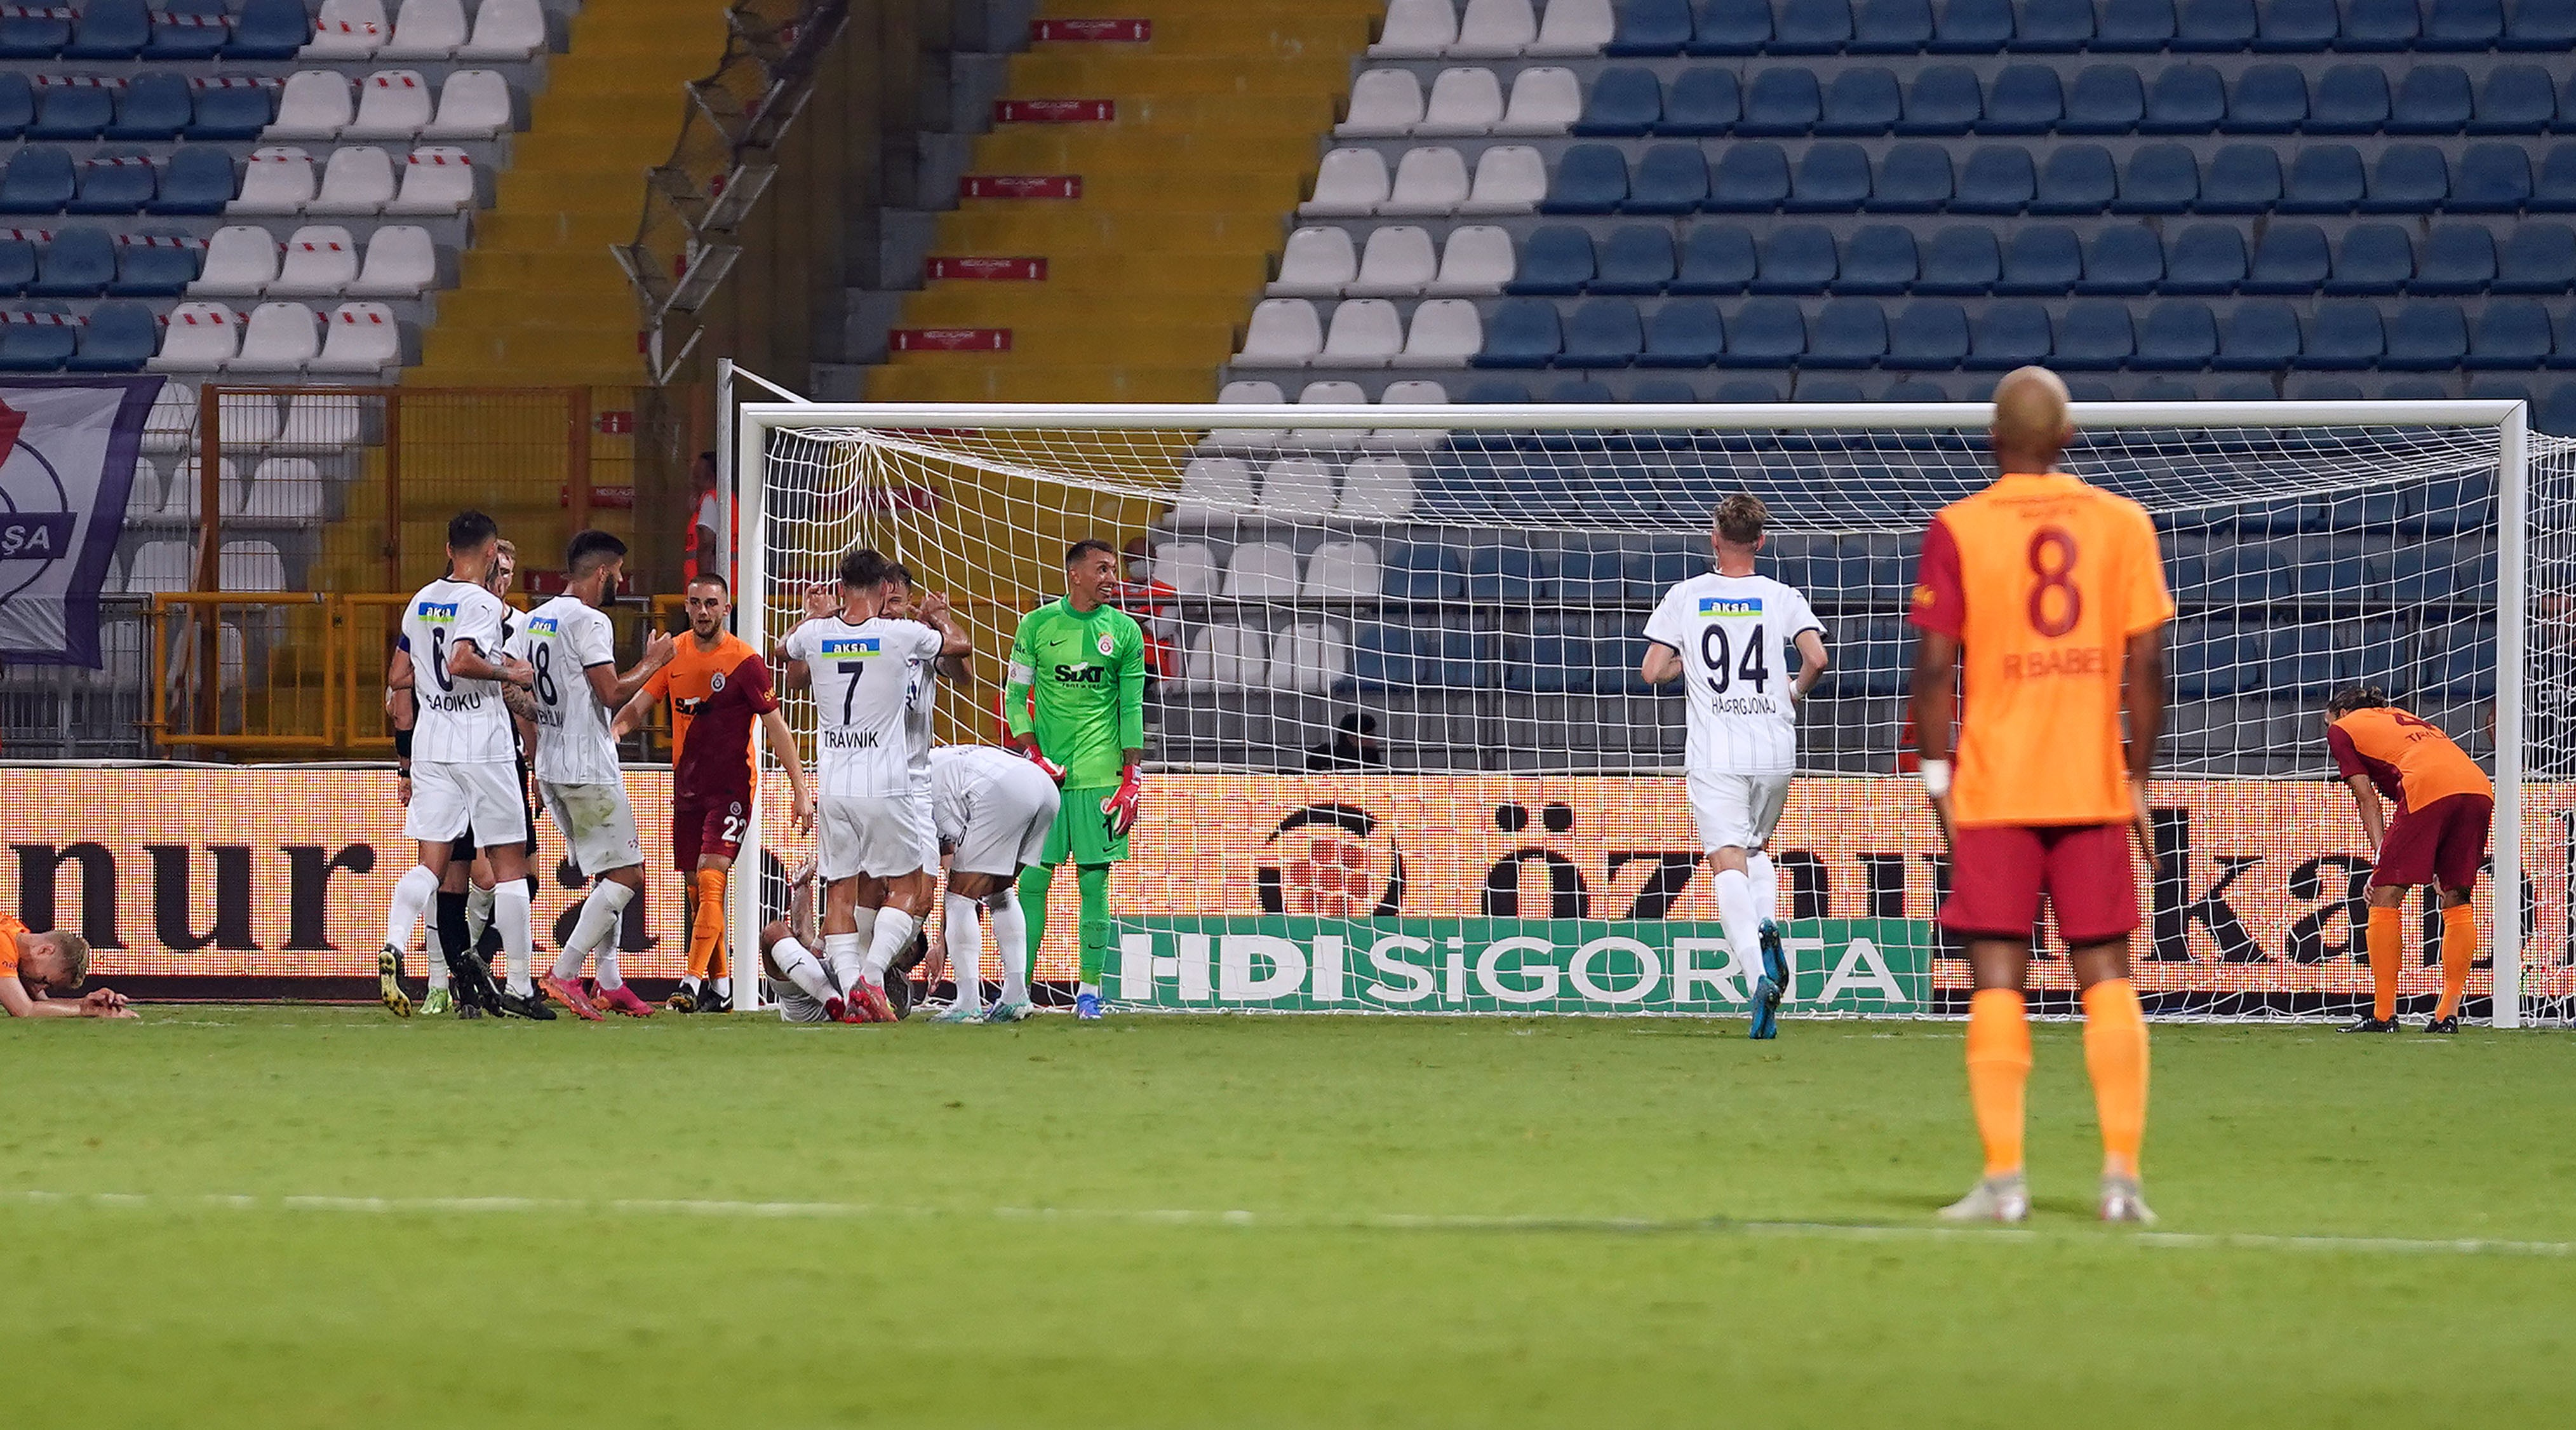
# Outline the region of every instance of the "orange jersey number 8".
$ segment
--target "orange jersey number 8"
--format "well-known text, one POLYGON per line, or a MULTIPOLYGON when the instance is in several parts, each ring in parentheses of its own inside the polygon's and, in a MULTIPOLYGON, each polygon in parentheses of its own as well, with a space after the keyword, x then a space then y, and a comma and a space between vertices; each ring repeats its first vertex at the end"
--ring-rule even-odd
POLYGON ((2071 580, 2079 555, 2076 540, 2062 528, 2049 525, 2034 532, 2028 550, 2028 565, 2036 578, 2027 605, 2030 626, 2037 634, 2049 638, 2063 637, 2073 630, 2082 616, 2082 591, 2071 580), (2059 611, 2053 617, 2049 611, 2051 591, 2060 592, 2059 611))

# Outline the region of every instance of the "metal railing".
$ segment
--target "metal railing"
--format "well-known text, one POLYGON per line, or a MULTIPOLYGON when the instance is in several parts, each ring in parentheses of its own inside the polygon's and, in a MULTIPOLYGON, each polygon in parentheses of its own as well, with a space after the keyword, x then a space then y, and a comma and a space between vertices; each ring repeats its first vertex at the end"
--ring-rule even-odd
POLYGON ((110 595, 100 597, 100 668, 0 662, 0 759, 145 759, 156 754, 147 726, 151 694, 150 597, 110 595))

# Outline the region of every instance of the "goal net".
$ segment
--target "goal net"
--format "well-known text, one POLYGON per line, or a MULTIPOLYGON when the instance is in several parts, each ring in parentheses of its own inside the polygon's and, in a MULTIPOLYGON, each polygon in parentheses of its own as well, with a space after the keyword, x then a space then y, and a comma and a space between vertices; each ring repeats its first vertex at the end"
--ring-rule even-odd
MULTIPOLYGON (((1097 537, 1132 555, 1119 603, 1148 631, 1147 792, 1130 859, 1115 874, 1111 1001, 1158 1008, 1469 1012, 1740 1012, 1750 983, 1729 957, 1683 790, 1684 696, 1640 680, 1644 619, 1670 585, 1709 568, 1713 505, 1749 491, 1771 512, 1758 569, 1804 591, 1826 627, 1832 667, 1800 711, 1800 773, 1773 849, 1796 974, 1792 1013, 1939 1014, 1964 1006, 1968 966, 1931 923, 1948 876, 1946 849, 1907 766, 1908 598, 1926 520, 1990 480, 1983 407, 895 407, 765 404, 743 408, 744 629, 776 643, 847 547, 875 546, 952 600, 976 639, 971 678, 939 688, 941 740, 996 743, 1006 656, 1019 618, 1060 594, 1066 545, 1097 537)), ((2141 862, 2138 982, 2153 1011, 2178 1018, 2343 1015, 2371 990, 2360 915, 2370 851, 2324 744, 2322 702, 2336 688, 2371 683, 2474 753, 2499 779, 2495 877, 2479 886, 2481 948, 2469 1012, 2483 1016, 2505 967, 2499 1018, 2566 1015, 2576 978, 2568 886, 2576 849, 2576 776, 2563 729, 2576 676, 2576 463, 2505 402, 2082 405, 2067 468, 2153 511, 2175 600, 2152 868, 2141 862), (2520 917, 2498 921, 2491 890, 2520 883, 2520 917)), ((2409 918, 2401 1006, 2426 1008, 2439 985, 2440 917, 2429 902, 2409 918)), ((775 777, 757 836, 772 910, 780 871, 802 859, 775 777)), ((1070 899, 1056 898, 1035 975, 1070 981, 1077 947, 1070 899)), ((1796 657, 1775 641, 1740 664, 1744 679, 1788 678, 1796 657)), ((2064 959, 2044 954, 2034 977, 2048 1004, 2072 996, 2064 959)), ((811 709, 791 700, 788 721, 810 739, 811 709)))

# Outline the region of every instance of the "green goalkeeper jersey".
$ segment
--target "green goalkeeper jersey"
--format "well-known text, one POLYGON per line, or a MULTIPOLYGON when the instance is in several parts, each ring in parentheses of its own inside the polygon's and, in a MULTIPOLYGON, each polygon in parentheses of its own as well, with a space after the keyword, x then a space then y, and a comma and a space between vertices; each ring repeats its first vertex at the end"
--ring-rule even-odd
POLYGON ((1105 603, 1085 615, 1060 598, 1029 613, 1019 624, 1012 649, 1005 695, 1006 722, 1014 737, 1034 733, 1045 756, 1066 770, 1067 788, 1118 786, 1123 774, 1123 752, 1143 746, 1144 635, 1135 619, 1105 603))

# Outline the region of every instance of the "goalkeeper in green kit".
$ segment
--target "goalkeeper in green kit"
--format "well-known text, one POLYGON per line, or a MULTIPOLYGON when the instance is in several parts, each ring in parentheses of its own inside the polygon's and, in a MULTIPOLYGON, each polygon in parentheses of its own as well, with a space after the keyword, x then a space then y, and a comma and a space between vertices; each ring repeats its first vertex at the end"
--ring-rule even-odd
POLYGON ((1110 865, 1128 858, 1128 834, 1137 816, 1143 737, 1145 637, 1137 621, 1108 603, 1118 584, 1117 554, 1105 541, 1083 539, 1066 552, 1066 594, 1023 617, 1013 643, 1003 704, 1011 745, 1041 765, 1063 786, 1063 798, 1039 861, 1024 872, 1018 889, 1031 931, 1042 944, 1047 923, 1047 902, 1056 867, 1069 860, 1076 866, 1080 897, 1080 976, 1075 1016, 1092 1021, 1103 1015, 1100 980, 1113 933, 1108 896, 1110 865))

